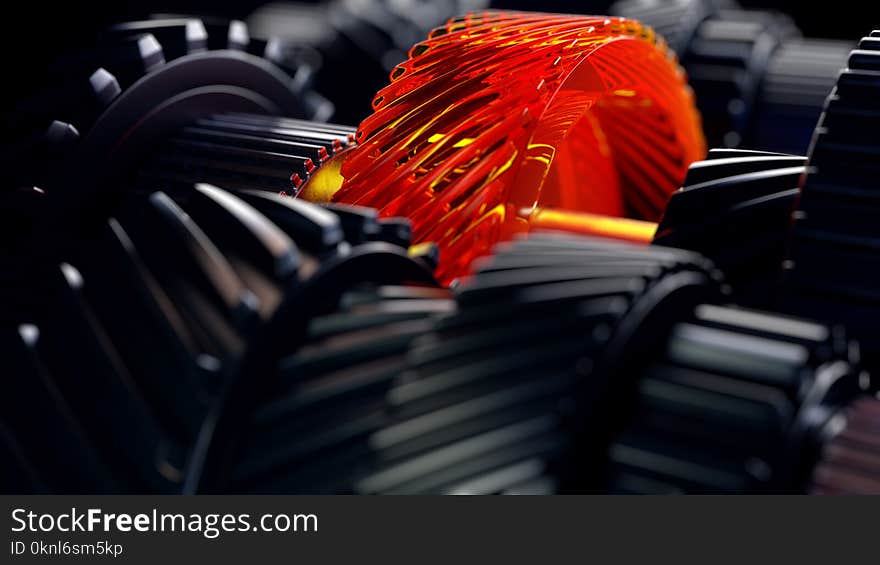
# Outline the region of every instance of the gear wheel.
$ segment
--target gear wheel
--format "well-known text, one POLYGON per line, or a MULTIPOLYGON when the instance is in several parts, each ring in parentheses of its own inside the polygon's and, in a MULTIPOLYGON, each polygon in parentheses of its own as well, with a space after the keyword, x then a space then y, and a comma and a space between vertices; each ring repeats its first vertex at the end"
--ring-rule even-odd
POLYGON ((823 117, 816 131, 795 214, 782 303, 787 310, 816 318, 844 324, 861 343, 869 368, 875 367, 880 350, 875 321, 880 304, 880 297, 877 293, 877 243, 879 238, 875 218, 877 212, 876 181, 878 171, 875 156, 878 146, 872 138, 878 110, 877 95, 880 91, 878 84, 880 32, 874 31, 870 37, 862 38, 858 49, 852 51, 847 68, 841 72, 834 90, 828 99, 823 117))

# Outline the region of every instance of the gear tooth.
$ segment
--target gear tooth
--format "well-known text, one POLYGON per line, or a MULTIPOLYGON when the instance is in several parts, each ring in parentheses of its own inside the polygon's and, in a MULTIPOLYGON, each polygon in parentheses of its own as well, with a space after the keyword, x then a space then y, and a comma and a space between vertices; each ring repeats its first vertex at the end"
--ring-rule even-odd
POLYGON ((726 275, 733 288, 735 300, 741 304, 766 307, 771 302, 773 289, 784 255, 791 210, 797 196, 800 179, 805 170, 806 157, 767 153, 724 150, 710 155, 711 159, 692 164, 682 189, 673 194, 654 237, 654 244, 696 251, 711 259, 726 275))
POLYGON ((255 190, 237 191, 238 195, 265 215, 296 242, 298 246, 319 257, 323 257, 335 253, 343 242, 358 243, 363 239, 351 239, 343 229, 343 222, 337 214, 309 204, 300 199, 284 197, 268 192, 255 190))
POLYGON ((121 92, 121 88, 115 77, 110 72, 102 68, 95 71, 88 79, 91 91, 93 94, 96 102, 102 109, 107 107, 121 92))
POLYGON ((785 156, 789 156, 788 154, 776 152, 740 149, 722 148, 712 148, 707 155, 707 160, 736 158, 743 157, 764 157, 785 156))
POLYGON ((71 124, 55 120, 50 125, 46 132, 46 140, 50 147, 50 151, 54 153, 63 153, 69 150, 79 139, 79 133, 75 127, 71 124))
POLYGON ((245 22, 238 20, 233 20, 229 22, 228 29, 228 35, 227 48, 238 50, 247 50, 250 40, 250 38, 247 26, 245 22))
MULTIPOLYGON (((685 189, 696 185, 714 182, 722 182, 729 178, 738 176, 790 168, 805 165, 806 157, 773 153, 745 151, 727 151, 717 152, 713 149, 710 153, 710 159, 693 163, 689 168, 687 176, 683 185, 685 189)), ((712 195, 717 198, 726 199, 726 203, 741 202, 757 197, 767 195, 772 189, 770 187, 748 191, 740 196, 735 190, 716 191, 712 195)))
POLYGON ((856 49, 850 52, 850 55, 848 61, 848 67, 852 69, 875 71, 880 71, 880 54, 873 50, 856 49))
MULTIPOLYGON (((249 263, 264 277, 279 286, 294 281, 302 267, 303 259, 291 238, 281 229, 248 203, 234 194, 208 184, 198 183, 186 199, 187 210, 209 235, 229 254, 248 257, 249 263)), ((270 292, 258 294, 264 313, 271 311, 271 303, 275 297, 270 292)))
POLYGON ((408 218, 384 218, 379 221, 379 233, 376 239, 404 247, 409 247, 412 243, 412 224, 408 218))
POLYGON ((9 150, 4 161, 7 176, 5 189, 10 188, 4 196, 5 209, 16 211, 15 229, 11 226, 3 233, 10 232, 10 238, 23 227, 22 223, 27 219, 26 225, 38 217, 36 211, 43 201, 44 189, 38 187, 46 187, 48 165, 57 164, 70 154, 79 140, 79 133, 73 125, 54 119, 45 131, 33 135, 17 144, 9 150))
POLYGON ((343 204, 329 203, 321 205, 338 217, 347 241, 354 243, 359 243, 370 240, 374 240, 380 232, 378 214, 376 209, 359 206, 343 204))
POLYGON ((880 50, 880 38, 874 37, 864 37, 859 41, 858 45, 858 49, 861 50, 876 51, 880 50))

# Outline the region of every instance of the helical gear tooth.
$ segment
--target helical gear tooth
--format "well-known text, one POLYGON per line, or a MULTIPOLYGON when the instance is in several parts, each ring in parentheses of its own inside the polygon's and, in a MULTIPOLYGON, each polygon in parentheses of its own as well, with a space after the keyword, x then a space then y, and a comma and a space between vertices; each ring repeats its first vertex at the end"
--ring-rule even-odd
POLYGON ((785 254, 785 243, 789 228, 791 210, 797 197, 800 179, 805 170, 806 157, 768 153, 733 150, 712 150, 708 160, 692 163, 682 189, 673 194, 654 237, 654 244, 691 250, 707 256, 726 274, 738 303, 753 306, 768 307, 775 298, 774 291, 785 254))

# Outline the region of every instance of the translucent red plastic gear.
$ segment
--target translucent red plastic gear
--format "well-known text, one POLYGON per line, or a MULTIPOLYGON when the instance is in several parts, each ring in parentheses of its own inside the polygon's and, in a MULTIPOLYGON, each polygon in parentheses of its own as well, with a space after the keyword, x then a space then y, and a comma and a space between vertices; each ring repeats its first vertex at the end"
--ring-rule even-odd
MULTIPOLYGON (((689 164, 705 155, 705 146, 692 93, 673 54, 651 29, 627 19, 484 11, 451 21, 411 49, 410 58, 391 73, 391 84, 379 92, 373 102, 374 113, 361 124, 357 134, 358 147, 344 155, 341 170, 344 181, 331 200, 378 208, 383 216, 404 216, 413 220, 415 241, 434 241, 441 250, 439 277, 446 283, 466 273, 472 260, 487 253, 495 242, 530 229, 530 218, 550 209, 656 221, 661 215, 669 195, 681 185, 689 164)), ((571 229, 577 232, 585 223, 572 220, 571 229)))

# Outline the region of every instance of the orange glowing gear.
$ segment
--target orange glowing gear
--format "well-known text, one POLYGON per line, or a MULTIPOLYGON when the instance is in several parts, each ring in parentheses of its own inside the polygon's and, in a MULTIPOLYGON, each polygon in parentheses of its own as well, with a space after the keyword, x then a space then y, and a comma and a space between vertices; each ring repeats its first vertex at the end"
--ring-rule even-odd
POLYGON ((590 231, 595 228, 625 231, 625 239, 646 240, 650 224, 602 225, 601 218, 579 217, 574 212, 657 221, 670 194, 680 186, 690 163, 705 156, 705 145, 691 90, 673 54, 651 29, 627 19, 504 12, 481 12, 448 22, 410 50, 410 58, 392 71, 390 84, 373 99, 374 114, 359 125, 356 147, 341 158, 342 184, 331 200, 377 208, 383 216, 404 216, 412 219, 416 242, 433 241, 440 247, 439 277, 446 283, 466 273, 472 260, 487 253, 495 242, 538 226, 590 231))

